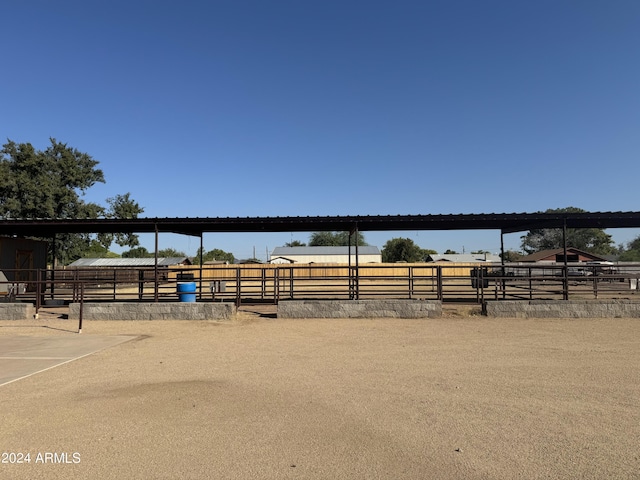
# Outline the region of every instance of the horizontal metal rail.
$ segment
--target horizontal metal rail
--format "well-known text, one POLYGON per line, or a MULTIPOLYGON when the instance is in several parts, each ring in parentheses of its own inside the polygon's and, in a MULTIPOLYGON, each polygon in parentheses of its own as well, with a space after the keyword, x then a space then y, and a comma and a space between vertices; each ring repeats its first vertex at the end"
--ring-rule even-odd
POLYGON ((89 301, 178 301, 178 283, 195 282, 197 301, 229 301, 237 304, 265 302, 275 303, 288 299, 354 299, 385 298, 437 300, 448 302, 481 303, 487 300, 513 299, 518 300, 583 298, 630 298, 640 286, 640 263, 634 264, 618 264, 614 267, 586 266, 582 264, 556 265, 522 265, 516 264, 461 267, 457 265, 413 264, 409 265, 369 264, 359 267, 339 265, 262 265, 249 267, 234 265, 194 267, 173 269, 133 268, 109 268, 37 270, 3 270, 8 280, 0 283, 0 301, 33 301, 38 309, 47 303, 89 301))

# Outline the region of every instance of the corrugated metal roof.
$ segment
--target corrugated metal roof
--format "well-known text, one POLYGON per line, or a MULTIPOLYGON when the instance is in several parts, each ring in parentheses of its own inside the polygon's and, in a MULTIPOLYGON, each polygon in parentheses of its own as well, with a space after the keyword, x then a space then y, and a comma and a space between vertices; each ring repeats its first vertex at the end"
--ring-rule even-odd
MULTIPOLYGON (((69 267, 152 267, 155 265, 155 258, 81 258, 70 264, 69 267)), ((167 266, 184 264, 189 259, 186 257, 164 257, 162 258, 158 258, 158 266, 167 266)))
MULTIPOLYGON (((272 253, 272 256, 282 256, 287 257, 293 255, 349 255, 349 247, 345 246, 305 246, 303 247, 275 247, 272 253)), ((358 246, 358 255, 379 255, 380 252, 377 246, 358 246)), ((356 255, 356 247, 352 245, 351 250, 352 255, 356 255)))

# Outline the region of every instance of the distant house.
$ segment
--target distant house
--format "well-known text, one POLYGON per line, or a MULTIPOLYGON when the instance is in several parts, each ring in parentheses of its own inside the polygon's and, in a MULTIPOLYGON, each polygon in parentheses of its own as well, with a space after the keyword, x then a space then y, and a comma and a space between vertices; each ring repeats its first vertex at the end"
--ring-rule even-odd
MULTIPOLYGON (((551 249, 538 252, 518 258, 518 262, 527 263, 564 263, 564 249, 560 248, 556 249, 551 249)), ((606 261, 607 258, 577 249, 572 247, 567 247, 567 263, 584 262, 599 262, 606 261)))
POLYGON ((498 255, 487 253, 483 253, 481 254, 431 254, 427 256, 426 261, 429 262, 437 262, 442 261, 458 263, 466 263, 489 262, 500 262, 501 260, 500 256, 498 255))
MULTIPOLYGON (((349 263, 349 247, 345 246, 307 246, 303 247, 277 247, 272 251, 269 263, 289 264, 294 263, 300 263, 304 264, 313 263, 326 263, 345 264, 349 263)), ((370 263, 382 263, 382 258, 381 253, 377 246, 358 246, 357 251, 359 264, 370 263)), ((356 264, 356 246, 351 246, 351 263, 356 264)))
MULTIPOLYGON (((536 275, 552 275, 557 276, 562 274, 558 267, 565 264, 564 250, 563 248, 545 250, 521 257, 517 259, 518 267, 510 267, 509 272, 517 276, 524 275, 530 275, 531 267, 524 265, 531 264, 536 264, 536 275)), ((568 275, 573 276, 579 276, 595 274, 613 273, 617 270, 612 262, 608 261, 605 257, 597 255, 571 247, 567 247, 567 254, 566 263, 572 264, 581 263, 585 266, 571 266, 568 270, 568 275)))
POLYGON ((272 257, 269 261, 269 263, 274 264, 290 264, 295 263, 295 260, 290 258, 279 256, 277 257, 272 257))

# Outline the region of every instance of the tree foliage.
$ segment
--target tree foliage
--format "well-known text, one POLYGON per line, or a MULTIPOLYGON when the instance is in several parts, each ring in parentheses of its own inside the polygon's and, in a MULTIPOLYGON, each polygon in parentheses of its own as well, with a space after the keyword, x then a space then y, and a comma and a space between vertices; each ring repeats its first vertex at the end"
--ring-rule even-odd
MULTIPOLYGON (((310 235, 309 246, 348 246, 350 236, 349 232, 336 232, 315 232, 310 235)), ((351 244, 356 246, 356 241, 358 246, 367 246, 363 233, 357 232, 356 234, 351 236, 351 244)))
POLYGON ((83 257, 88 258, 118 258, 121 256, 116 253, 110 251, 105 247, 100 242, 96 240, 92 240, 88 249, 84 252, 83 257))
POLYGON ((184 252, 177 250, 173 248, 167 248, 159 250, 158 251, 158 257, 160 258, 181 257, 185 257, 187 256, 184 252))
POLYGON ((619 261, 628 262, 640 262, 640 235, 627 244, 627 249, 621 248, 621 252, 619 257, 619 261))
POLYGON ((38 151, 29 143, 19 144, 9 140, 0 152, 0 216, 6 218, 49 219, 75 218, 80 214, 82 218, 90 218, 97 213, 101 213, 102 209, 99 205, 85 202, 79 197, 97 182, 104 183, 103 171, 95 167, 99 164, 88 155, 59 142, 52 138, 49 147, 43 151, 38 151))
MULTIPOLYGON (((235 258, 232 253, 226 252, 220 249, 213 249, 203 253, 203 262, 216 261, 220 261, 227 262, 231 264, 235 263, 235 258)), ((200 265, 200 257, 201 249, 199 248, 193 260, 193 264, 200 265)))
MULTIPOLYGON (((593 228, 581 229, 577 229, 567 228, 566 241, 567 246, 601 255, 615 253, 613 238, 602 229, 593 228)), ((523 250, 529 254, 545 250, 552 249, 563 248, 563 230, 559 228, 549 228, 547 229, 534 229, 529 231, 525 236, 521 237, 521 245, 523 250)), ((568 207, 559 209, 549 209, 545 213, 581 213, 586 211, 573 207, 568 207)))
POLYGON ((307 244, 298 240, 293 240, 293 241, 285 243, 285 246, 288 247, 303 247, 307 244))
MULTIPOLYGON (((108 209, 104 212, 104 218, 123 219, 130 219, 137 218, 138 214, 142 213, 144 209, 140 207, 138 203, 131 199, 130 193, 107 198, 108 209)), ((123 246, 136 247, 139 243, 138 236, 130 232, 118 232, 114 234, 102 234, 98 236, 102 244, 108 245, 115 241, 118 245, 123 246)))
POLYGON ((513 250, 506 250, 503 257, 502 257, 505 262, 514 262, 518 260, 522 255, 520 253, 513 250))
MULTIPOLYGON (((88 189, 97 183, 105 183, 103 171, 97 168, 98 162, 89 155, 51 138, 49 146, 44 150, 37 150, 29 143, 19 143, 9 140, 5 143, 0 151, 0 219, 86 219, 109 218, 135 218, 144 210, 127 194, 117 196, 107 200, 108 208, 95 203, 86 201, 82 198, 88 189)), ((92 246, 92 241, 97 240, 107 251, 114 239, 120 246, 134 246, 138 244, 137 236, 130 234, 106 235, 77 234, 63 234, 56 237, 56 259, 65 264, 83 256, 92 246)))
POLYGON ((425 255, 425 251, 415 244, 414 241, 408 238, 394 238, 386 242, 382 250, 382 261, 386 263, 403 262, 412 263, 424 261, 425 255))
MULTIPOLYGON (((139 246, 123 252, 121 255, 122 258, 155 258, 155 252, 149 252, 145 247, 139 246)), ((158 258, 183 257, 188 256, 182 251, 177 250, 173 248, 167 248, 158 250, 158 258)))
POLYGON ((144 246, 138 246, 140 247, 135 247, 121 253, 122 258, 150 258, 155 256, 153 252, 149 252, 144 246))

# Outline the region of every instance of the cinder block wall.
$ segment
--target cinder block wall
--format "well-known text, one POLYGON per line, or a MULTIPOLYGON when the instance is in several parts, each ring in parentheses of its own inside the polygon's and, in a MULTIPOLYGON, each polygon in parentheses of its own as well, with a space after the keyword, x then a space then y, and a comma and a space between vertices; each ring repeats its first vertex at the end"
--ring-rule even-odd
POLYGON ((29 303, 0 303, 0 320, 24 320, 33 319, 35 314, 35 308, 33 304, 29 303))
POLYGON ((534 300, 530 301, 486 301, 486 314, 490 317, 526 318, 640 318, 640 302, 628 300, 550 300, 534 300))
POLYGON ((400 300, 285 300, 278 303, 277 314, 278 318, 425 318, 440 317, 442 313, 442 305, 440 301, 400 300))
MULTIPOLYGON (((83 303, 83 319, 90 320, 229 320, 235 313, 235 305, 230 303, 115 303, 83 303)), ((69 319, 78 319, 80 307, 79 303, 69 304, 69 319)))

